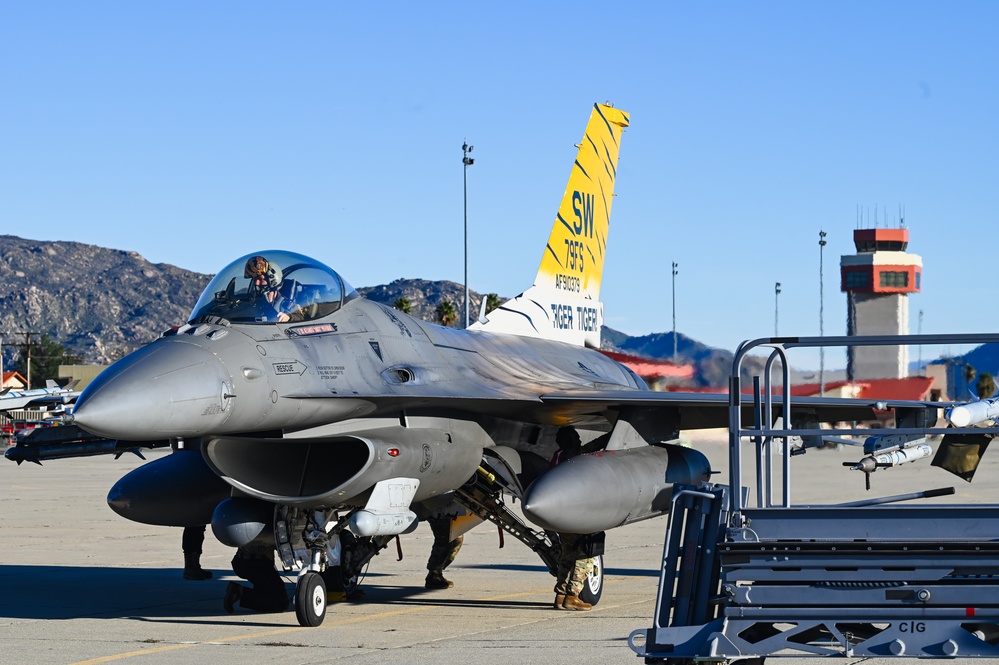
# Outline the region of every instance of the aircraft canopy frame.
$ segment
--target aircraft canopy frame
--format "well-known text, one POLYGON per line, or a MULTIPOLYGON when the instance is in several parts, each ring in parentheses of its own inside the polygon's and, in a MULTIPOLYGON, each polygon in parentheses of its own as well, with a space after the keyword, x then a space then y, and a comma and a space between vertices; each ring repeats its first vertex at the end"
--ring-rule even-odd
POLYGON ((194 324, 222 319, 231 323, 256 324, 309 321, 323 318, 337 311, 346 303, 360 295, 337 272, 321 262, 301 254, 282 250, 267 250, 250 253, 237 259, 226 266, 210 281, 193 309, 188 322, 194 324), (264 288, 254 281, 247 266, 251 264, 266 266, 269 284, 264 288))

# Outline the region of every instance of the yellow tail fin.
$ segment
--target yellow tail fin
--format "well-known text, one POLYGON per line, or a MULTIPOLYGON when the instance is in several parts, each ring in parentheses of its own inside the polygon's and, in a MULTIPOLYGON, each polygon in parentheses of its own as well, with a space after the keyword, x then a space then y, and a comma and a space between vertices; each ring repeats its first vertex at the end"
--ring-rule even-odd
POLYGON ((599 297, 622 130, 629 125, 629 114, 607 105, 595 104, 582 141, 533 286, 525 292, 478 321, 471 328, 552 339, 580 345, 599 347, 603 313, 599 297))

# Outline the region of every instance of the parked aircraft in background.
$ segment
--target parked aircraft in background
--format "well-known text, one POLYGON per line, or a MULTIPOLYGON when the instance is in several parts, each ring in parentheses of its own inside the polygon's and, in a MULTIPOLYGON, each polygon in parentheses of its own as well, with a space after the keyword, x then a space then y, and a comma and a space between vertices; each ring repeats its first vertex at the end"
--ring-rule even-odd
POLYGON ((0 391, 0 412, 5 411, 25 409, 32 406, 47 405, 52 406, 69 404, 75 401, 81 392, 73 390, 76 381, 64 387, 60 386, 53 380, 47 380, 47 388, 29 389, 17 391, 6 388, 0 391))

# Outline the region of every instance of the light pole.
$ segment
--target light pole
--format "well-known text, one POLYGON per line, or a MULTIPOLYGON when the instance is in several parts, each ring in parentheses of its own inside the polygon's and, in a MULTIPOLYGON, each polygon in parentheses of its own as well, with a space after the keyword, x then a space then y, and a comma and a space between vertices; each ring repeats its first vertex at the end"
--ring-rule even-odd
POLYGON ((678 263, 672 261, 672 306, 673 328, 673 362, 677 363, 678 347, 676 325, 676 277, 678 273, 678 263))
POLYGON ((778 298, 781 291, 781 283, 776 281, 775 286, 775 331, 774 336, 777 337, 779 336, 778 331, 778 298))
POLYGON ((464 308, 465 326, 466 330, 470 326, 469 307, 468 268, 468 201, 467 178, 468 167, 474 163, 474 159, 470 158, 469 155, 475 147, 468 145, 466 140, 463 145, 464 185, 464 308))
MULTIPOLYGON (((918 354, 917 367, 919 370, 919 376, 925 376, 926 374, 922 364, 922 347, 921 343, 918 347, 918 354)), ((917 335, 922 335, 923 311, 920 308, 918 315, 917 335)))
MULTIPOLYGON (((819 236, 820 258, 819 274, 820 280, 820 288, 819 329, 820 337, 824 337, 824 291, 823 268, 823 261, 824 247, 827 243, 825 239, 827 234, 820 229, 819 236)), ((824 375, 824 346, 819 346, 820 358, 820 369, 819 373, 820 383, 820 396, 824 395, 825 388, 824 375)))

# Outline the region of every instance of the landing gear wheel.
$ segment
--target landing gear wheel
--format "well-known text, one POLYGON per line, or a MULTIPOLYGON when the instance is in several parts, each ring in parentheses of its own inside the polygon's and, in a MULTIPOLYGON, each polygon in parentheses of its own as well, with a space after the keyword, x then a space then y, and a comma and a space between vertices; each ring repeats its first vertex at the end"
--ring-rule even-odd
POLYGON ((300 625, 307 627, 316 627, 322 624, 326 614, 327 604, 326 586, 321 576, 314 572, 308 572, 299 579, 295 599, 296 614, 300 625))
POLYGON ((593 569, 587 577, 579 594, 579 599, 594 606, 598 603, 602 594, 604 571, 602 554, 593 558, 593 569))
POLYGON ((330 592, 344 592, 348 599, 358 590, 360 575, 352 561, 356 544, 356 537, 349 531, 344 530, 340 535, 342 550, 341 557, 342 565, 330 566, 322 575, 327 587, 330 592))

